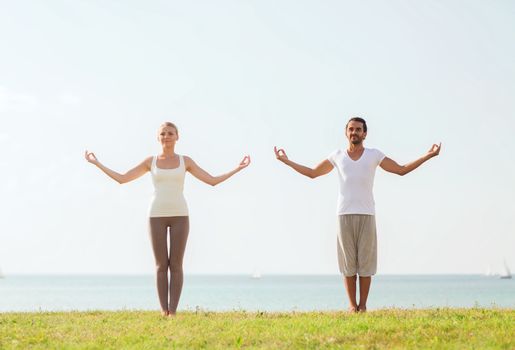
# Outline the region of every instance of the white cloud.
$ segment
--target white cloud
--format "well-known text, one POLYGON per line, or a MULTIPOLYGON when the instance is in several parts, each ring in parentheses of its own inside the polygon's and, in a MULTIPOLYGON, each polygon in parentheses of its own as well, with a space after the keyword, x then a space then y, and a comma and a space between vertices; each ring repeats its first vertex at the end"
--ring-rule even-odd
POLYGON ((10 91, 6 88, 0 86, 0 110, 24 110, 31 109, 35 107, 39 104, 39 99, 35 96, 26 94, 14 93, 10 91))
POLYGON ((4 132, 0 132, 0 143, 5 141, 5 142, 9 140, 10 136, 8 133, 4 132))
POLYGON ((58 98, 58 99, 61 104, 68 105, 78 105, 81 103, 81 99, 80 97, 70 93, 62 93, 58 98))

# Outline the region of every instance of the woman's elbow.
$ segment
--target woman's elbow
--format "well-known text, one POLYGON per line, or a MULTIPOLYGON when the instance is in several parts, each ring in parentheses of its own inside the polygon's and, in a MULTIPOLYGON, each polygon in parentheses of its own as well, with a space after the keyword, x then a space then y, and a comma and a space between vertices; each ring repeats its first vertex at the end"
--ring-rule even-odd
POLYGON ((123 175, 115 179, 119 184, 124 184, 130 181, 130 179, 128 179, 126 175, 123 175))

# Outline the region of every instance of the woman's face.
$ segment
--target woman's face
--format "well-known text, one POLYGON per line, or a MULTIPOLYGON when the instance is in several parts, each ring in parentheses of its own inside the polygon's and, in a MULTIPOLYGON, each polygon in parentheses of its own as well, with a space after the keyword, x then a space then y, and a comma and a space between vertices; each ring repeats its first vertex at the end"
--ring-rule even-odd
POLYGON ((159 129, 158 138, 159 141, 163 147, 167 147, 175 145, 175 144, 178 139, 178 134, 176 130, 176 129, 170 126, 164 126, 159 129))

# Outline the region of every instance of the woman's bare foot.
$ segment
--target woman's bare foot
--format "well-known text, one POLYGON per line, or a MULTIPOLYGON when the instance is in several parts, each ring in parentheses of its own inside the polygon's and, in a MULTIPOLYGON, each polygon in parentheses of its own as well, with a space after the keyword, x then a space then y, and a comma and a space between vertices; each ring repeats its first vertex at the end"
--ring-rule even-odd
POLYGON ((350 306, 348 310, 350 313, 357 313, 358 311, 358 307, 356 306, 350 306))
POLYGON ((170 317, 175 317, 176 316, 176 312, 171 312, 169 311, 167 316, 170 317))
POLYGON ((162 316, 165 317, 169 315, 169 312, 166 310, 162 310, 161 313, 162 316))
POLYGON ((366 306, 358 306, 358 312, 363 313, 367 311, 367 310, 366 306))

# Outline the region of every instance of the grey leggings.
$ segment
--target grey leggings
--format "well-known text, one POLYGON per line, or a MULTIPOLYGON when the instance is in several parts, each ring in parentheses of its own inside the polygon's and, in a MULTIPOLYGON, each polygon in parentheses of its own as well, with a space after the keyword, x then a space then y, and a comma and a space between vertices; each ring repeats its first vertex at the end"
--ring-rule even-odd
POLYGON ((183 283, 183 273, 182 264, 189 231, 189 216, 178 216, 176 217, 153 217, 149 218, 149 227, 150 237, 155 259, 156 267, 156 281, 159 300, 162 311, 167 311, 172 313, 176 312, 182 289, 183 283), (170 250, 168 247, 168 236, 170 236, 170 250), (168 283, 168 270, 170 270, 170 279, 168 283))

